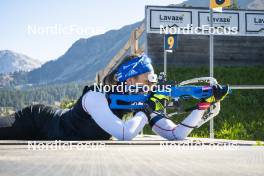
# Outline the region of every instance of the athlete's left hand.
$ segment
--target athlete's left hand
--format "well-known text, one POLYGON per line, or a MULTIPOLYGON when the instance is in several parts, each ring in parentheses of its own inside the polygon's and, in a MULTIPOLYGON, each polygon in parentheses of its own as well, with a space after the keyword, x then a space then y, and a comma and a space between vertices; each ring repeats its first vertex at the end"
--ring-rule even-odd
POLYGON ((147 101, 144 103, 145 111, 146 112, 149 114, 150 114, 155 111, 157 112, 158 111, 163 111, 165 107, 164 106, 165 101, 169 101, 170 99, 170 97, 160 94, 152 93, 147 101))

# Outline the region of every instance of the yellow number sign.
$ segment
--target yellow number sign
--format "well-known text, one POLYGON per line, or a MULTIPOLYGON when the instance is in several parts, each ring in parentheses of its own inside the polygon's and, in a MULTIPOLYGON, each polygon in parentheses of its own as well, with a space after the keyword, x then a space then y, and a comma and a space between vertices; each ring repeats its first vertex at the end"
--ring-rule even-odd
POLYGON ((177 48, 177 35, 165 35, 165 49, 168 50, 172 50, 177 48))
POLYGON ((174 45, 174 38, 175 37, 171 36, 167 38, 169 39, 167 40, 169 47, 169 49, 172 49, 174 45))

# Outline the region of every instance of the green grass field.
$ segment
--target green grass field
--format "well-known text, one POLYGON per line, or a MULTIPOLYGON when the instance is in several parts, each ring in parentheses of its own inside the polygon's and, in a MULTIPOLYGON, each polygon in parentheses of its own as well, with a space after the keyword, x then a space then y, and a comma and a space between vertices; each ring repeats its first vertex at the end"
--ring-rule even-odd
MULTIPOLYGON (((215 125, 215 138, 235 139, 256 140, 264 140, 264 90, 233 90, 231 94, 221 103, 221 110, 219 115, 214 119, 215 125)), ((255 67, 216 67, 214 73, 215 71, 215 77, 220 84, 241 85, 264 85, 264 66, 257 66, 255 67)), ((175 80, 179 82, 189 79, 197 77, 208 76, 210 71, 206 68, 168 68, 168 80, 175 80)), ((200 137, 209 137, 209 123, 207 123, 198 129, 195 129, 191 134, 191 136, 200 137)), ((175 116, 172 121, 179 122, 189 114, 183 114, 183 115, 175 116)), ((144 129, 144 133, 148 134, 152 134, 151 128, 147 127, 144 129)), ((158 73, 162 69, 157 69, 158 73)))

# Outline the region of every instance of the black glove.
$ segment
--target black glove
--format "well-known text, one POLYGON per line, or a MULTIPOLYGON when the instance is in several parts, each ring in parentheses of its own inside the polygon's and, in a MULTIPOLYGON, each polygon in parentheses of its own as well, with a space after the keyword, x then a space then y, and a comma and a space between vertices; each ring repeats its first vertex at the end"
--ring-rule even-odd
POLYGON ((164 106, 165 101, 169 101, 170 99, 170 97, 160 94, 152 93, 149 98, 144 104, 144 112, 149 116, 151 113, 156 112, 160 112, 164 111, 165 107, 164 106))
POLYGON ((212 103, 219 101, 222 101, 226 96, 229 92, 229 85, 222 87, 221 85, 217 84, 215 86, 214 84, 212 88, 213 94, 214 95, 210 97, 206 99, 205 98, 205 102, 212 103))

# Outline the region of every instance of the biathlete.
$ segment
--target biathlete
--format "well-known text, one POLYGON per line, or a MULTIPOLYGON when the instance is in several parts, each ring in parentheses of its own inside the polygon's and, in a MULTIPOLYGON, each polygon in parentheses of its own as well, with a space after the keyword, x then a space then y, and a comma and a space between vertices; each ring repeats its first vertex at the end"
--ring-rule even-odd
MULTIPOLYGON (((163 103, 166 97, 153 93, 149 99, 143 106, 147 107, 142 110, 133 112, 133 117, 126 121, 122 120, 122 116, 131 111, 112 109, 109 108, 110 100, 107 93, 99 92, 87 86, 85 87, 81 96, 76 103, 71 109, 60 109, 49 106, 42 105, 42 104, 29 106, 7 117, 0 117, 0 139, 3 140, 109 140, 112 136, 120 140, 132 140, 143 128, 148 123, 151 127, 153 132, 169 140, 178 140, 186 138, 201 120, 205 112, 210 106, 210 104, 223 99, 228 92, 220 86, 216 85, 213 90, 213 97, 210 98, 210 102, 201 102, 180 124, 176 124, 160 113, 156 113, 164 108, 163 103)), ((153 67, 151 63, 151 59, 145 55, 139 56, 128 56, 108 75, 104 79, 104 84, 117 85, 123 83, 130 85, 135 85, 138 83, 145 85, 151 85, 156 82, 153 67)))

